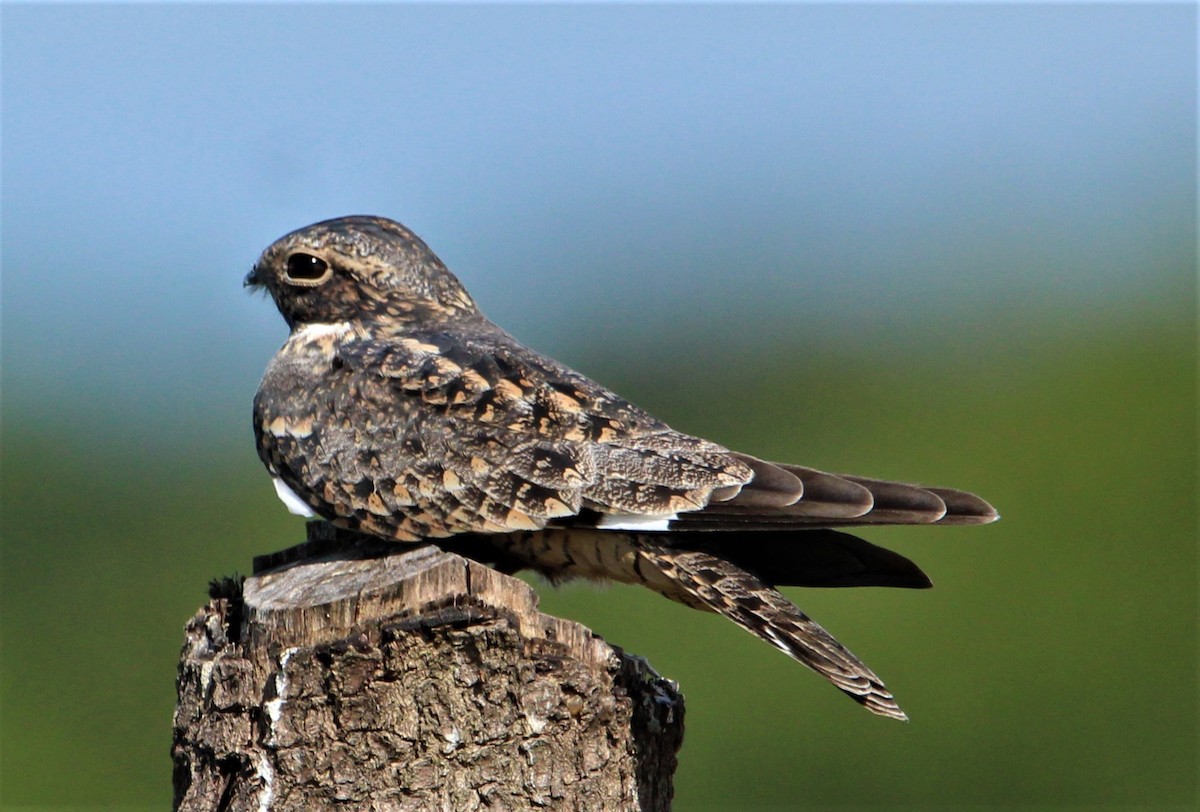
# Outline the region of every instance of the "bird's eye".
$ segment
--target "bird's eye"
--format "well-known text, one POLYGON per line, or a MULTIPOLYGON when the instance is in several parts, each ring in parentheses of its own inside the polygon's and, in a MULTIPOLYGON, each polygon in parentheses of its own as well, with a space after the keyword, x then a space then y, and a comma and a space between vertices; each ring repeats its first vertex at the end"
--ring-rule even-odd
POLYGON ((321 258, 305 253, 294 253, 288 257, 286 272, 287 281, 297 285, 306 286, 311 286, 322 283, 332 274, 329 264, 321 258))

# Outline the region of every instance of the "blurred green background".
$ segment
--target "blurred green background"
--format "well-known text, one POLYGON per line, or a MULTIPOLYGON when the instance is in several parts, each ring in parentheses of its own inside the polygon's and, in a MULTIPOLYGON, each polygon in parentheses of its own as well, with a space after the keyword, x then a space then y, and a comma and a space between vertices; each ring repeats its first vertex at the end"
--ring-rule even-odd
POLYGON ((679 810, 867 806, 1194 808, 1197 797, 1196 11, 1192 6, 383 7, 47 7, 3 5, 2 411, 0 449, 0 806, 164 808, 170 804, 170 724, 182 624, 204 601, 207 581, 300 540, 304 526, 278 504, 253 450, 248 402, 285 329, 269 302, 241 294, 240 279, 260 249, 284 231, 327 216, 366 211, 405 220, 457 271, 493 320, 683 429, 758 455, 832 470, 963 487, 989 498, 1004 517, 991 527, 869 529, 864 536, 916 559, 935 581, 934 591, 791 590, 789 596, 878 671, 913 719, 908 725, 874 718, 801 667, 727 623, 630 587, 539 587, 544 610, 581 621, 680 682, 689 704, 675 805, 679 810))

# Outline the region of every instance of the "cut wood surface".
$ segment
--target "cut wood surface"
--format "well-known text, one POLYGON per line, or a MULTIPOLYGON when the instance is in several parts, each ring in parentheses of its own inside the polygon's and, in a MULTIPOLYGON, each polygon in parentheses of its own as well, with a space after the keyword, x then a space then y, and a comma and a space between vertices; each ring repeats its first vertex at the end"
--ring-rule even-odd
POLYGON ((674 768, 683 733, 683 701, 674 684, 577 623, 539 613, 536 594, 526 583, 431 545, 403 546, 342 533, 323 523, 312 522, 307 543, 255 561, 255 573, 241 586, 229 579, 214 586, 212 600, 188 622, 179 668, 173 747, 176 810, 316 809, 421 810, 669 810, 674 768))

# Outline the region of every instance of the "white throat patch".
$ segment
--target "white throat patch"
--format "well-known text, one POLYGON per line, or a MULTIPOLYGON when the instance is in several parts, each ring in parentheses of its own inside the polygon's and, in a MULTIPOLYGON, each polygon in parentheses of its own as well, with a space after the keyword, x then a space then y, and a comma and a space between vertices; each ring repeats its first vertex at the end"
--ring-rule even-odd
POLYGON ((313 323, 307 324, 293 334, 294 339, 304 342, 316 341, 328 337, 340 337, 350 330, 349 322, 338 322, 336 323, 313 323))

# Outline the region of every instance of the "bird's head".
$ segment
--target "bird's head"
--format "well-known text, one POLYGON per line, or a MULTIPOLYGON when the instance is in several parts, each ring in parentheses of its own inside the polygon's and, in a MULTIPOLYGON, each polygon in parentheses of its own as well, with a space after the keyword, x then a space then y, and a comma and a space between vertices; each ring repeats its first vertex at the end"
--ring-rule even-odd
POLYGON ((245 286, 267 290, 290 327, 355 320, 410 323, 479 313, 475 304, 460 283, 423 241, 401 224, 381 217, 349 216, 320 222, 287 234, 267 248, 244 280, 245 286))

